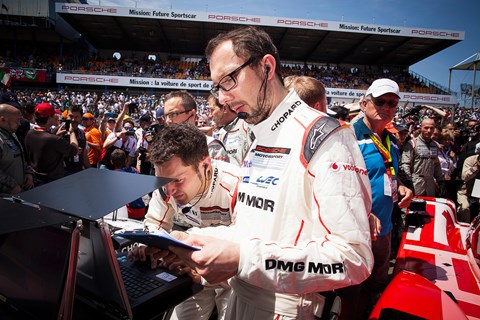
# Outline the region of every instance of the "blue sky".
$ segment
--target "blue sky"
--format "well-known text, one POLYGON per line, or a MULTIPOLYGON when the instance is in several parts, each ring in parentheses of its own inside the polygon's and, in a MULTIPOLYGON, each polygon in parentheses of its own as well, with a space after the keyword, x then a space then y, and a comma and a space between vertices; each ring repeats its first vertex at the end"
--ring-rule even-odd
MULTIPOLYGON (((206 1, 202 0, 87 0, 91 4, 95 4, 144 8, 167 8, 197 11, 204 11, 247 14, 267 16, 274 16, 360 23, 373 23, 383 25, 465 31, 465 40, 458 43, 414 65, 410 69, 423 76, 448 88, 449 68, 469 57, 480 50, 480 0, 462 0, 458 1, 446 0, 365 0, 361 1, 349 0, 262 0, 243 0, 239 1, 225 0, 206 1)), ((460 92, 460 83, 472 84, 473 72, 463 71, 453 71, 451 90, 460 92)), ((480 73, 477 73, 476 83, 480 85, 480 73)))

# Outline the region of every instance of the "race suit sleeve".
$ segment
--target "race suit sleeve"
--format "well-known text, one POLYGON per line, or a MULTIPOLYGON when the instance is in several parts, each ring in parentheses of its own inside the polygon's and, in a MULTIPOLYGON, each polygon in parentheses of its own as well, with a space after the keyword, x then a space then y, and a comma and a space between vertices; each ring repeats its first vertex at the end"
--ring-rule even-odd
POLYGON ((229 158, 225 148, 222 143, 219 140, 213 139, 212 140, 208 142, 208 146, 209 156, 214 160, 220 160, 225 162, 229 162, 229 158))
POLYGON ((144 220, 144 225, 147 229, 151 231, 158 230, 162 228, 168 232, 171 232, 173 225, 173 216, 175 212, 174 208, 170 202, 165 202, 162 197, 158 189, 153 192, 152 199, 150 200, 148 210, 144 220))

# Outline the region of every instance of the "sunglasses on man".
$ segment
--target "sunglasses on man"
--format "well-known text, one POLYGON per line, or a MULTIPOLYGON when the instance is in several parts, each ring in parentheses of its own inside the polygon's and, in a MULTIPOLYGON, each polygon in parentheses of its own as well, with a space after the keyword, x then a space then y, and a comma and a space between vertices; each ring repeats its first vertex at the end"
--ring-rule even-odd
POLYGON ((398 101, 396 100, 388 100, 381 98, 373 98, 373 96, 371 100, 376 106, 381 107, 382 107, 386 104, 391 108, 396 108, 398 104, 398 101))

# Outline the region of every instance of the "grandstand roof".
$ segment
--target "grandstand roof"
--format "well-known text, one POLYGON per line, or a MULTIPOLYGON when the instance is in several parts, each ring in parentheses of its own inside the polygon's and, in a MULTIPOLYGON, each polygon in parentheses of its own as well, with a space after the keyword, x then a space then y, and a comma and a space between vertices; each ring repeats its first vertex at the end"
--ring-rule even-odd
POLYGON ((94 6, 79 4, 66 4, 56 3, 56 11, 94 46, 98 49, 147 51, 186 55, 202 55, 208 41, 220 32, 227 31, 242 25, 259 25, 268 32, 279 50, 282 61, 297 61, 363 65, 390 65, 409 66, 434 54, 464 39, 464 31, 438 30, 338 22, 232 14, 184 11, 177 11, 158 9, 142 9, 118 7, 94 6))
POLYGON ((480 52, 478 52, 459 63, 454 66, 449 68, 451 70, 479 70, 480 62, 480 52))

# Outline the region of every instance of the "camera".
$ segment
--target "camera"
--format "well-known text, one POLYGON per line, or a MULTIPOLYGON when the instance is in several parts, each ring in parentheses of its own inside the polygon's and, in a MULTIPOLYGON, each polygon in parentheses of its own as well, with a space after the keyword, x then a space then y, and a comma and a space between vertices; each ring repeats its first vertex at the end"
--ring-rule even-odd
POLYGON ((127 136, 131 136, 135 135, 135 129, 131 127, 125 127, 124 129, 126 130, 126 134, 127 136))
POLYGON ((155 137, 160 131, 160 130, 164 127, 158 124, 155 124, 145 128, 144 133, 145 141, 146 139, 147 143, 151 143, 154 139, 155 137))
POLYGON ((66 119, 65 121, 64 119, 64 125, 65 123, 64 127, 67 132, 70 130, 71 121, 70 119, 66 119))

